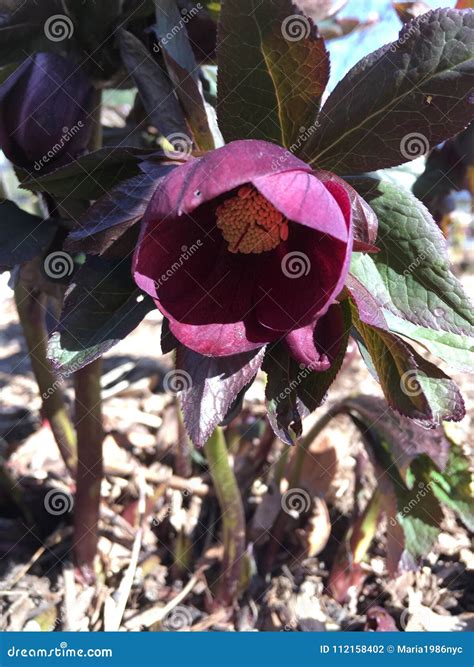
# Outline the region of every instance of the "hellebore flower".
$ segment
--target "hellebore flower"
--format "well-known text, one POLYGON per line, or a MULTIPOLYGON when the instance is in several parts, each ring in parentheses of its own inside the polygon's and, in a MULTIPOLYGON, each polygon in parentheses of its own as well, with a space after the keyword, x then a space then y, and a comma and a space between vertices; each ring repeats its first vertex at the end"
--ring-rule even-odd
POLYGON ((133 263, 134 278, 139 287, 152 296, 158 308, 168 318, 171 332, 185 346, 206 356, 226 356, 248 351, 281 339, 285 340, 296 361, 323 371, 331 362, 318 348, 317 332, 323 328, 317 325, 325 315, 336 336, 339 320, 331 308, 345 284, 353 245, 350 199, 341 181, 320 180, 307 165, 279 146, 261 140, 236 141, 176 168, 162 182, 148 206, 133 263))
POLYGON ((24 61, 0 87, 0 147, 11 162, 30 171, 34 170, 39 171, 50 166, 58 167, 83 153, 87 147, 91 132, 89 116, 93 102, 93 88, 87 76, 77 68, 73 62, 56 54, 48 53, 38 53, 24 61))

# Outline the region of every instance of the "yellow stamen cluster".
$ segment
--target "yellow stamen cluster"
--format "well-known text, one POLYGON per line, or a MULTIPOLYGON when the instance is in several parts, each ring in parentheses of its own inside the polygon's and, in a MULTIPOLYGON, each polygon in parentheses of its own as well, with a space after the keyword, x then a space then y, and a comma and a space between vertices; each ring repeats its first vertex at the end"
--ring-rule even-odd
POLYGON ((243 186, 238 191, 237 195, 228 199, 216 209, 217 226, 221 231, 224 238, 228 243, 229 251, 233 253, 240 252, 246 254, 254 253, 258 254, 276 248, 281 241, 288 239, 288 220, 266 199, 253 186, 243 186))

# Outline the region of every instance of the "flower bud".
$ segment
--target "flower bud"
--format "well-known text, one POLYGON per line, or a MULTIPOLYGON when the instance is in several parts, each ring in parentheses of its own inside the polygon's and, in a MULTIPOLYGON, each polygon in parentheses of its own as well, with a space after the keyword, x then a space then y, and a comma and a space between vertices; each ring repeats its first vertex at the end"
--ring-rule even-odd
POLYGON ((90 114, 93 102, 93 88, 86 75, 70 60, 53 53, 38 53, 24 61, 0 87, 0 147, 11 162, 30 171, 42 172, 56 168, 74 159, 86 150, 91 132, 90 114))

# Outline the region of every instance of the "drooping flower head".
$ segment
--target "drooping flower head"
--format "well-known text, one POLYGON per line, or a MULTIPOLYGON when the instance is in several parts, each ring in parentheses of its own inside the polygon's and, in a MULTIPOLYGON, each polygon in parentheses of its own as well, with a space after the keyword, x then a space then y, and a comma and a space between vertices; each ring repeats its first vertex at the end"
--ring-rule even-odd
POLYGON ((16 165, 32 171, 60 166, 84 152, 88 144, 91 132, 91 124, 89 118, 93 101, 93 88, 87 76, 70 60, 53 53, 38 53, 26 59, 0 87, 0 147, 8 158, 16 165))
POLYGON ((278 146, 262 141, 249 140, 233 142, 177 168, 166 177, 156 192, 146 212, 140 239, 134 256, 134 276, 138 285, 154 299, 157 306, 169 320, 171 331, 180 342, 202 355, 225 356, 254 349, 283 338, 297 360, 308 365, 327 367, 328 362, 319 355, 313 334, 317 324, 335 302, 344 285, 348 270, 353 242, 349 196, 340 181, 320 180, 309 166, 278 146))

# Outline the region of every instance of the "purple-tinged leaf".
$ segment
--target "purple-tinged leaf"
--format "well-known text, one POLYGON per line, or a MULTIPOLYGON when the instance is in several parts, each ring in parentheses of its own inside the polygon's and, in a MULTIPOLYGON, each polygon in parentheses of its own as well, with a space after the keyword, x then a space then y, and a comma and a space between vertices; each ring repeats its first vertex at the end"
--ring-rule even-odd
POLYGON ((131 277, 130 260, 108 261, 91 256, 74 277, 74 283, 66 295, 58 329, 53 335, 49 343, 48 355, 58 373, 70 373, 78 370, 98 358, 135 329, 149 311, 154 308, 153 302, 138 290, 131 277))
POLYGON ((49 247, 52 242, 57 231, 57 223, 53 220, 44 220, 21 209, 14 202, 7 200, 0 200, 0 272, 12 269, 15 265, 24 263, 31 260, 49 247))
POLYGON ((221 13, 218 43, 218 114, 220 127, 227 142, 243 138, 265 139, 285 146, 293 152, 300 152, 304 143, 316 130, 316 121, 321 99, 329 77, 329 59, 324 43, 312 21, 298 10, 290 0, 265 0, 255 3, 251 0, 226 0, 221 13))
POLYGON ((142 42, 130 32, 122 29, 119 33, 119 45, 123 61, 138 90, 140 96, 151 123, 166 137, 177 134, 186 134, 188 131, 182 110, 174 93, 171 83, 163 70, 142 42))
POLYGON ((361 60, 336 87, 328 99, 320 116, 319 131, 305 144, 305 158, 316 166, 341 174, 353 174, 394 166, 411 160, 422 155, 437 144, 462 130, 473 119, 472 90, 474 12, 449 9, 437 9, 417 18, 402 28, 398 41, 385 46, 361 60))
POLYGON ((451 441, 446 465, 441 468, 441 472, 433 468, 430 471, 430 481, 434 494, 438 500, 456 512, 468 530, 474 531, 474 504, 472 498, 472 470, 471 461, 463 452, 461 446, 451 441))
POLYGON ((433 491, 429 475, 429 467, 424 463, 430 459, 425 456, 415 458, 408 469, 402 469, 393 452, 393 441, 388 440, 379 430, 378 426, 385 414, 380 415, 379 420, 375 424, 370 416, 369 420, 357 410, 349 409, 349 413, 353 421, 360 431, 370 457, 374 465, 383 504, 382 508, 403 530, 404 546, 409 555, 415 558, 426 555, 430 550, 439 532, 443 514, 442 509, 433 491), (394 518, 393 500, 395 500, 397 511, 394 518))
POLYGON ((170 165, 154 165, 153 169, 122 182, 95 202, 78 221, 77 228, 70 233, 65 244, 65 249, 70 251, 101 255, 132 226, 141 220, 151 198, 164 175, 174 167, 170 165))
POLYGON ((303 357, 300 352, 293 348, 293 344, 303 341, 285 339, 286 346, 281 342, 268 347, 263 366, 263 370, 267 373, 266 400, 269 421, 276 435, 286 444, 294 444, 302 433, 302 419, 322 404, 329 388, 340 370, 346 352, 351 325, 351 315, 349 303, 346 299, 340 304, 334 304, 324 316, 315 325, 311 334, 311 344, 313 351, 309 349, 303 357), (324 367, 323 360, 329 367, 325 370, 315 370, 318 364, 324 367), (305 356, 308 363, 296 363, 295 357, 302 362, 305 356))
POLYGON ((167 70, 192 132, 195 144, 201 150, 212 150, 215 146, 214 139, 209 124, 204 100, 199 81, 199 70, 189 40, 186 30, 176 30, 176 26, 183 26, 183 21, 176 4, 175 0, 157 0, 156 5, 156 12, 157 22, 152 29, 157 38, 156 46, 161 50, 167 70))
POLYGON ((46 20, 51 16, 57 13, 57 4, 55 0, 42 0, 40 4, 37 0, 23 0, 19 2, 11 2, 0 8, 1 23, 0 28, 0 66, 14 62, 19 62, 29 55, 40 51, 53 50, 56 45, 47 35, 44 28, 46 20))
POLYGON ((440 469, 444 470, 449 456, 450 444, 442 427, 431 429, 426 427, 422 421, 415 421, 405 417, 392 410, 382 398, 366 395, 360 395, 344 400, 344 405, 347 410, 358 414, 362 421, 368 425, 380 435, 389 445, 398 469, 403 473, 417 456, 424 454, 430 457, 440 469))
POLYGON ((169 390, 178 392, 184 420, 190 438, 197 447, 202 447, 207 441, 217 425, 224 419, 240 391, 253 380, 262 363, 265 348, 231 356, 221 357, 205 357, 179 344, 176 354, 176 371, 171 371, 167 383, 169 390))

